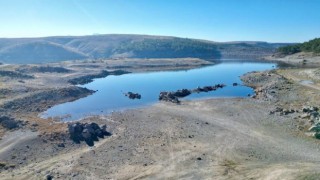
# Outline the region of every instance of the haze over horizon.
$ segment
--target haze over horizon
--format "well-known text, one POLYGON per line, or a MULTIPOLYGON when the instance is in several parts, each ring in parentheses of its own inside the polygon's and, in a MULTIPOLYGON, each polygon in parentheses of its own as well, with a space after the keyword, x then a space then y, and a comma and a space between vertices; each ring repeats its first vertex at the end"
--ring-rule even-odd
POLYGON ((256 0, 245 0, 241 1, 235 0, 220 1, 216 0, 173 0, 169 2, 160 1, 136 0, 128 1, 124 0, 114 1, 92 0, 93 1, 81 0, 55 1, 44 0, 0 0, 0 22, 5 25, 0 30, 0 37, 4 38, 21 37, 31 37, 64 36, 69 35, 73 36, 103 34, 139 34, 173 36, 201 39, 223 42, 228 41, 256 41, 279 42, 303 42, 319 36, 320 24, 320 11, 317 10, 320 6, 320 1, 314 0, 303 1, 299 0, 272 0, 268 1, 256 0))

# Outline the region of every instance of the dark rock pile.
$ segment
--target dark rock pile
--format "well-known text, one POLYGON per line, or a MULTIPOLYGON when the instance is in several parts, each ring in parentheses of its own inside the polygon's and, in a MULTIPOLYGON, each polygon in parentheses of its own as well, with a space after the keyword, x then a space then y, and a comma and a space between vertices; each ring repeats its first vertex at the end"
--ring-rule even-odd
POLYGON ((1 116, 0 119, 0 124, 5 128, 10 130, 12 129, 19 128, 21 124, 21 122, 9 117, 5 116, 1 116))
POLYGON ((174 92, 160 92, 159 99, 161 101, 165 101, 174 103, 178 103, 176 104, 180 103, 180 101, 175 95, 174 97, 174 92))
POLYGON ((141 99, 141 95, 137 93, 129 92, 124 94, 126 95, 125 96, 129 97, 131 99, 141 99))
POLYGON ((182 98, 187 96, 193 93, 197 93, 204 92, 214 91, 220 88, 222 88, 226 86, 223 84, 216 84, 218 85, 210 86, 199 87, 197 88, 192 90, 184 89, 179 90, 174 92, 160 92, 159 99, 159 100, 164 101, 166 101, 174 103, 180 103, 180 100, 177 98, 182 98))
POLYGON ((76 122, 78 123, 70 124, 68 125, 69 135, 70 133, 70 138, 76 143, 81 143, 79 142, 84 141, 86 142, 88 146, 94 146, 94 141, 98 141, 98 138, 103 138, 106 136, 111 136, 111 133, 106 130, 107 126, 105 125, 104 125, 100 127, 98 124, 94 123, 82 123, 76 122))
POLYGON ((216 84, 218 85, 210 86, 198 87, 195 89, 191 91, 193 92, 197 92, 197 93, 201 92, 205 92, 214 91, 220 88, 222 88, 226 86, 227 85, 221 84, 216 84))

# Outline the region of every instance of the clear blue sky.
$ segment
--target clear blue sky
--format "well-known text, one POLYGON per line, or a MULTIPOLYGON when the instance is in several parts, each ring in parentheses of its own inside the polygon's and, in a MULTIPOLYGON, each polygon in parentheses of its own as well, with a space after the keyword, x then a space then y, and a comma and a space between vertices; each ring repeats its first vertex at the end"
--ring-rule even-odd
POLYGON ((320 37, 320 0, 0 0, 0 37, 35 37, 61 35, 76 35, 107 34, 111 33, 120 34, 138 34, 165 35, 194 38, 205 39, 216 41, 237 41, 241 40, 279 42, 299 42, 308 40, 316 37, 320 37))

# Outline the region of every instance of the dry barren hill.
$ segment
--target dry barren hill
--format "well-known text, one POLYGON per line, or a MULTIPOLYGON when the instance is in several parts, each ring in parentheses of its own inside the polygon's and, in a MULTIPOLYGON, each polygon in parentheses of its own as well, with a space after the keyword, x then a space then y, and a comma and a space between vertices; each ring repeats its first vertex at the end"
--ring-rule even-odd
POLYGON ((249 59, 259 58, 274 53, 277 48, 288 44, 277 43, 255 42, 233 42, 221 43, 209 41, 193 39, 164 36, 130 35, 111 35, 73 36, 48 37, 40 38, 4 38, 0 39, 0 62, 11 63, 43 63, 69 60, 73 60, 107 58, 120 58, 124 57, 135 58, 181 58, 190 57, 207 59, 236 58, 251 58, 249 59))

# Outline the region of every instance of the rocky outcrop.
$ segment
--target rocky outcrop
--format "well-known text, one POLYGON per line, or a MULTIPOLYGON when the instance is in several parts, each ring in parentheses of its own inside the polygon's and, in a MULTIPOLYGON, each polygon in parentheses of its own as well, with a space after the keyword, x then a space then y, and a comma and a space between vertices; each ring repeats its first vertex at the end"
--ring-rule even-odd
POLYGON ((109 136, 112 134, 106 130, 107 126, 105 125, 104 125, 100 127, 98 124, 94 123, 80 123, 78 122, 73 124, 68 124, 68 129, 70 136, 71 139, 76 143, 81 143, 79 142, 84 141, 86 142, 88 146, 94 146, 94 141, 98 141, 98 138, 104 138, 105 136, 109 136))
POLYGON ((184 89, 178 90, 174 92, 160 92, 159 99, 161 101, 165 101, 175 103, 180 103, 180 100, 177 98, 182 98, 187 96, 193 93, 197 93, 204 92, 214 91, 220 88, 226 87, 225 86, 224 84, 216 84, 218 85, 211 86, 197 87, 197 88, 192 90, 184 89))
POLYGON ((304 106, 302 109, 302 113, 303 113, 300 117, 304 119, 309 119, 309 122, 313 123, 312 124, 312 125, 309 129, 308 128, 309 132, 313 132, 314 137, 318 139, 320 139, 320 116, 319 109, 318 107, 308 106, 304 106))
POLYGON ((131 99, 141 99, 141 95, 137 93, 129 92, 124 94, 126 95, 124 96, 126 96, 131 99))

